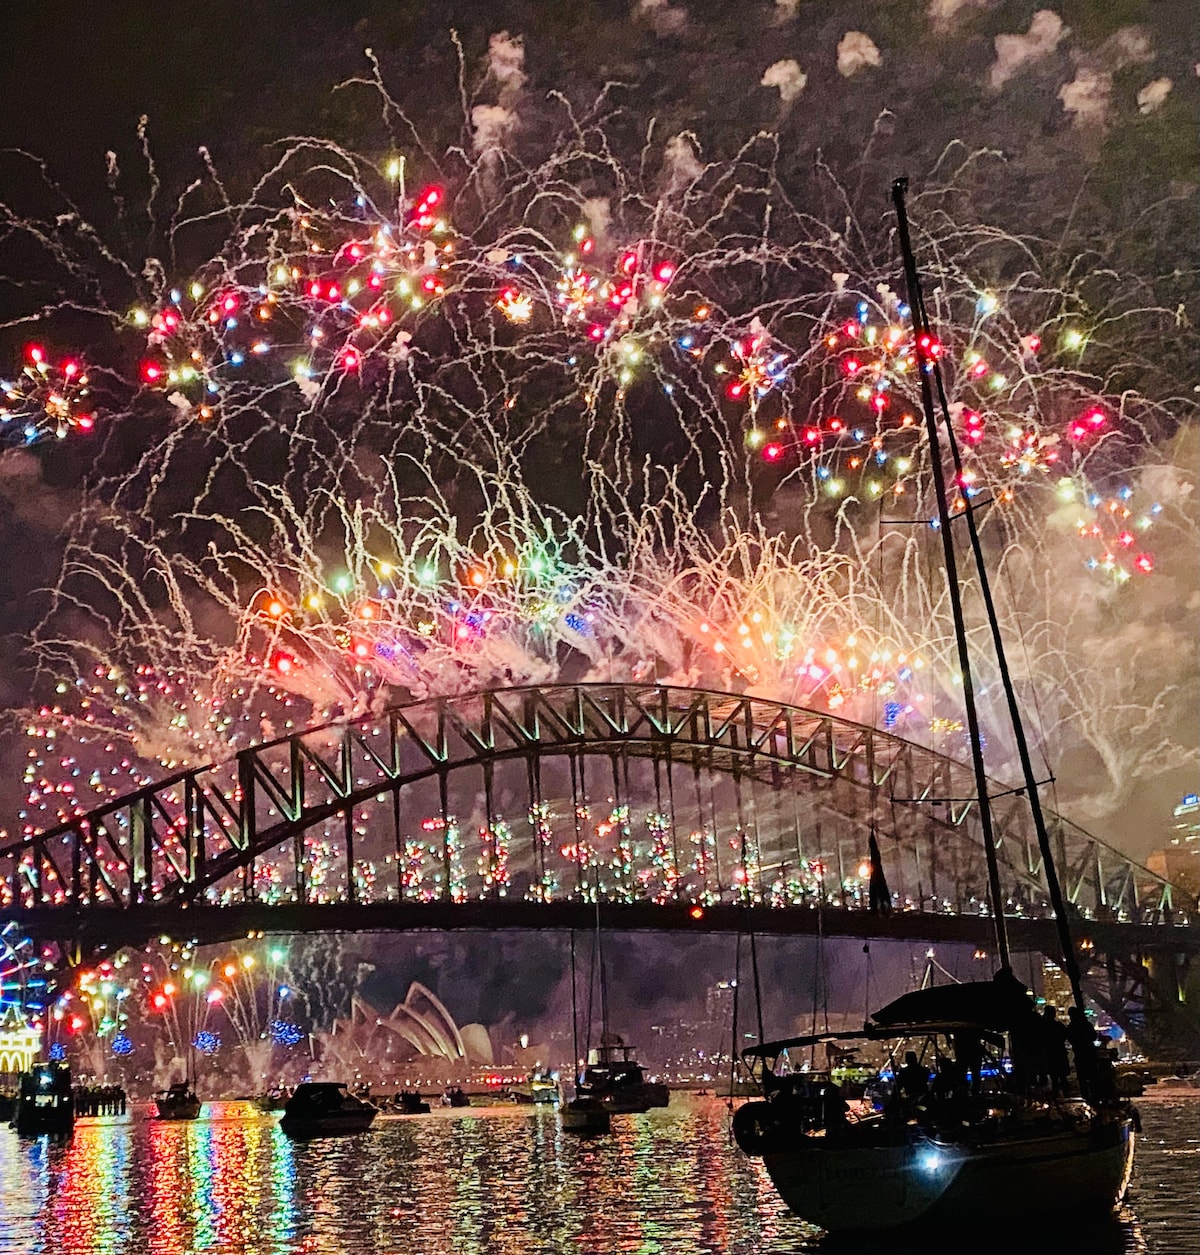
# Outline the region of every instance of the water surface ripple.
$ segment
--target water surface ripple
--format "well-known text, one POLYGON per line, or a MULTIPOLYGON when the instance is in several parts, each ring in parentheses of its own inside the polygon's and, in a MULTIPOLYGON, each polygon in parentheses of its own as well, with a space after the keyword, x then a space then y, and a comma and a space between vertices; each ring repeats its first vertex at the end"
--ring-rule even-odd
MULTIPOLYGON (((852 1250, 900 1255, 893 1242, 845 1248, 786 1213, 758 1164, 745 1158, 729 1141, 726 1110, 718 1100, 677 1096, 668 1111, 614 1119, 611 1136, 585 1141, 562 1135, 553 1111, 525 1108, 478 1108, 380 1120, 367 1135, 294 1144, 248 1104, 208 1104, 201 1120, 186 1125, 154 1122, 139 1108, 130 1117, 81 1121, 67 1145, 24 1139, 0 1129, 0 1255, 464 1255, 778 1255, 852 1250)), ((1200 1249, 1200 1103, 1157 1100, 1141 1104, 1143 1130, 1132 1202, 1112 1226, 1086 1240, 1088 1255, 1195 1255, 1200 1249)), ((1036 1233, 1016 1238, 1022 1255, 1076 1248, 1036 1233)))

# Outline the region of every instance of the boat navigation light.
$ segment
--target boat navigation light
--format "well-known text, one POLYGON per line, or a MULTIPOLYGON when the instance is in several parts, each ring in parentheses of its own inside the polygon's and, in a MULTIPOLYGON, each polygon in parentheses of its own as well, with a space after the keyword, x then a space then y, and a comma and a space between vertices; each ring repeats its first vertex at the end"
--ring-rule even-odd
POLYGON ((935 1152, 930 1151, 925 1153, 921 1156, 920 1165, 927 1173, 936 1173, 940 1167, 942 1162, 941 1156, 935 1152))

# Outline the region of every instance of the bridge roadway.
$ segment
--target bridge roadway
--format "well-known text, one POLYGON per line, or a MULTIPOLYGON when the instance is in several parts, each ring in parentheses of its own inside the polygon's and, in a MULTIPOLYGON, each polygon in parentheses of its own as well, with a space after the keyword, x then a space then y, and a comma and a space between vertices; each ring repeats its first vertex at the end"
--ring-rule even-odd
MULTIPOLYGON (((409 901, 206 905, 142 904, 136 911, 95 905, 74 910, 59 906, 0 911, 0 924, 14 918, 31 936, 67 941, 76 954, 88 956, 146 943, 161 936, 204 944, 223 943, 258 934, 371 933, 433 931, 589 931, 596 927, 596 904, 581 900, 543 901, 493 899, 487 900, 413 902, 409 901)), ((723 903, 701 906, 692 903, 602 902, 599 915, 605 931, 712 933, 753 932, 758 935, 803 936, 971 945, 984 950, 992 949, 993 931, 989 916, 900 910, 878 915, 862 909, 742 906, 723 903)), ((1189 956, 1200 953, 1200 925, 1080 919, 1074 925, 1076 940, 1086 952, 1100 955, 1163 952, 1189 956)), ((1054 955, 1058 947, 1053 919, 1008 916, 1008 929, 1014 950, 1054 955)))

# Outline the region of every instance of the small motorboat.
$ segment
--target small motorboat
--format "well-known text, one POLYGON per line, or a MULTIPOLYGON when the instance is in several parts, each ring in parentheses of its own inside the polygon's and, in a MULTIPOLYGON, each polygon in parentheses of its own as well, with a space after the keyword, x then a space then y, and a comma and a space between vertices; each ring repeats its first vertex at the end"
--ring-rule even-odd
POLYGON ((369 1129, 377 1113, 375 1106, 354 1096, 343 1083, 312 1082, 299 1085, 286 1103, 280 1126, 284 1133, 293 1138, 298 1139, 359 1133, 369 1129))
POLYGON ((420 1094, 415 1091, 401 1091, 392 1099, 392 1109, 401 1115, 428 1114, 431 1110, 430 1104, 421 1098, 420 1094))
POLYGON ((442 1096, 441 1102, 443 1106, 454 1108, 461 1108, 470 1106, 470 1099, 460 1087, 455 1086, 446 1089, 442 1096))
POLYGON ((524 1084, 512 1085, 506 1091, 506 1096, 510 1101, 520 1104, 551 1104, 558 1103, 561 1097, 556 1076, 540 1070, 536 1070, 528 1075, 524 1084))
POLYGON ((291 1091, 276 1086, 264 1094, 259 1095, 252 1100, 259 1111, 268 1114, 284 1110, 291 1091))
POLYGON ((583 1135, 603 1134, 609 1132, 611 1125, 611 1117, 609 1109, 600 1099, 582 1095, 560 1106, 559 1111, 563 1131, 583 1135))
POLYGON ((74 1123, 74 1108, 70 1067, 63 1063, 38 1063, 30 1072, 22 1073, 19 1079, 19 1089, 12 1105, 11 1125, 20 1136, 35 1136, 45 1133, 53 1135, 66 1135, 71 1133, 74 1123))
POLYGON ((600 1047, 589 1052, 588 1064, 579 1083, 579 1095, 599 1099, 612 1114, 643 1113, 653 1108, 669 1106, 670 1091, 666 1085, 646 1080, 643 1069, 636 1060, 633 1047, 624 1044, 620 1037, 605 1032, 600 1047))
POLYGON ((171 1085, 166 1091, 155 1095, 156 1114, 154 1119, 168 1121, 188 1121, 198 1119, 202 1109, 202 1104, 187 1081, 171 1085))

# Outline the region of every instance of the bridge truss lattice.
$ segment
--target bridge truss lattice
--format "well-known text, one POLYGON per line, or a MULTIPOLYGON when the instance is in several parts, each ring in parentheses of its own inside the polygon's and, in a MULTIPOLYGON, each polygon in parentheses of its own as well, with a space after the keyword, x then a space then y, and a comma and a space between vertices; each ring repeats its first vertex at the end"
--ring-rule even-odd
MULTIPOLYGON (((868 910, 867 835, 876 834, 896 911, 986 915, 986 878, 970 767, 886 732, 766 699, 662 686, 578 684, 519 688, 424 701, 313 729, 243 750, 228 761, 182 772, 0 849, 0 908, 138 909, 169 904, 464 902, 491 898, 827 907, 868 910)), ((1059 868, 1069 900, 1081 918, 1151 924, 1181 921, 1187 908, 1169 883, 1084 831, 1052 815, 1059 868)), ((1010 915, 1041 919, 1049 910, 1041 859, 1024 796, 997 784, 991 798, 1010 915)))

